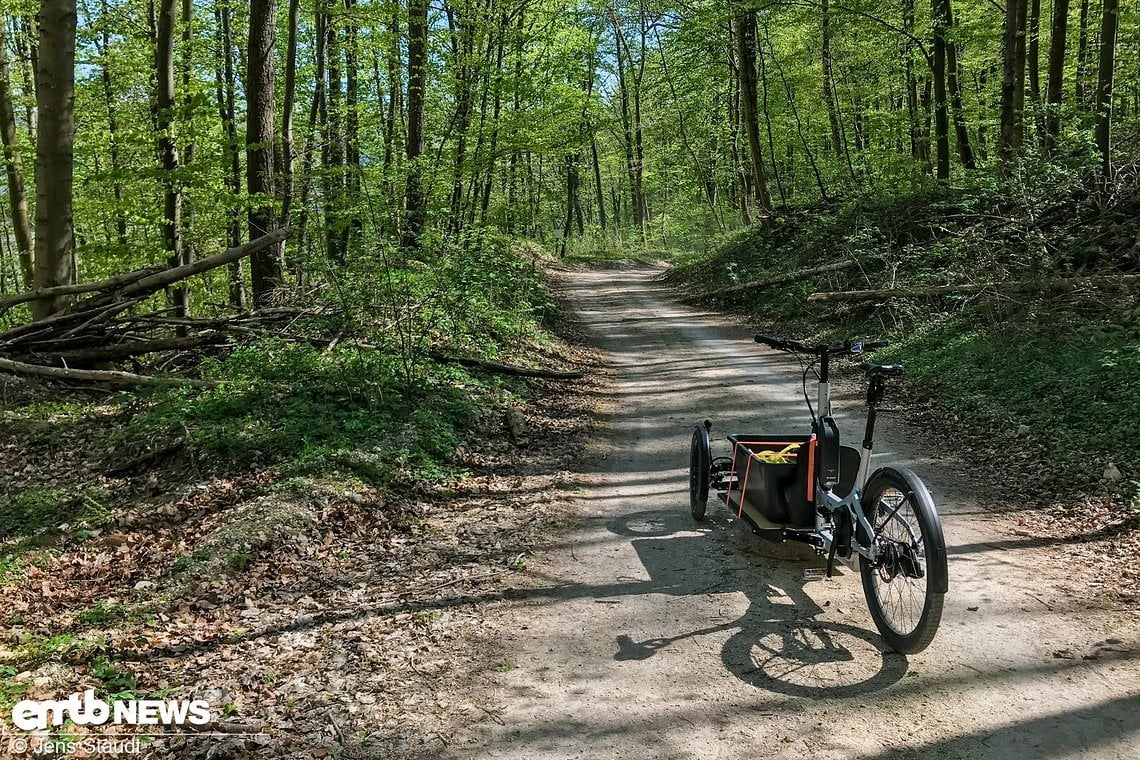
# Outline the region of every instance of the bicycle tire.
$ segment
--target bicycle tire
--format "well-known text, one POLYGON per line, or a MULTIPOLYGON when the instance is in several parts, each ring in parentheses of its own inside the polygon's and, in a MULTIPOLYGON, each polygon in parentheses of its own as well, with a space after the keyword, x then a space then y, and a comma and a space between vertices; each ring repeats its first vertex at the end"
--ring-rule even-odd
POLYGON ((694 430, 691 443, 689 485, 690 507, 693 518, 697 521, 702 521, 706 513, 710 480, 711 455, 708 431, 703 425, 697 425, 694 430))
POLYGON ((863 493, 862 508, 875 531, 879 559, 873 562, 864 557, 860 557, 860 570, 864 591, 872 618, 887 645, 896 651, 905 654, 914 654, 926 649, 932 641, 940 624, 948 580, 944 537, 933 500, 924 483, 913 472, 900 468, 883 468, 872 475, 863 493))

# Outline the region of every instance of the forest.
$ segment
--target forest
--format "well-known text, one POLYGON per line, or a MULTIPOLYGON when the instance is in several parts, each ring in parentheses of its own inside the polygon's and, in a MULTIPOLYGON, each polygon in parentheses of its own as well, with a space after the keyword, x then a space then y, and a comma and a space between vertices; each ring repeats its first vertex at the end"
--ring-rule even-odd
MULTIPOLYGON (((647 3, 444 2, 440 4, 259 2, 251 4, 94 2, 5 3, 0 83, 8 195, 0 289, 9 293, 93 281, 165 260, 188 263, 286 226, 291 236, 200 284, 169 292, 183 317, 207 303, 262 303, 274 289, 303 287, 359 262, 409 254, 429 262, 441 251, 482 245, 494 234, 534 238, 561 251, 595 247, 707 248, 721 234, 779 215, 777 210, 869 194, 893 197, 934 187, 1037 182, 1098 168, 1110 192, 1131 165, 1140 115, 1137 14, 1112 2, 884 2, 647 3)), ((42 298, 31 302, 41 318, 63 302, 42 298)))
POLYGON ((1111 559, 1135 564, 1140 514, 1140 6, 1112 0, 249 0, 0 0, 0 129, 6 166, 0 208, 0 592, 0 715, 27 695, 62 694, 85 682, 103 694, 196 695, 208 679, 238 730, 286 726, 303 741, 256 745, 268 758, 363 743, 373 728, 392 758, 407 731, 439 732, 447 667, 432 658, 469 632, 470 597, 506 599, 532 551, 557 532, 557 495, 609 408, 603 361, 572 315, 558 278, 591 267, 658 266, 662 285, 690 306, 795 339, 891 338, 881 358, 907 364, 905 403, 929 435, 968 442, 986 469, 1016 465, 1052 510, 1046 524, 1068 537, 1083 530, 1112 542, 1111 559), (343 679, 301 684, 315 645, 343 679), (388 695, 348 718, 353 689, 388 695))

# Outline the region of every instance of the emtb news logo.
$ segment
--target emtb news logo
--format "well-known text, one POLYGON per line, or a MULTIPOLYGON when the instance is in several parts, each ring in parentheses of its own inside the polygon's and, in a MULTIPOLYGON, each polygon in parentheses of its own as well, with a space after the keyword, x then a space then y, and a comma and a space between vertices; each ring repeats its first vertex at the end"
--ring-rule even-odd
POLYGON ((13 706, 12 719, 14 726, 24 731, 42 731, 51 726, 59 727, 69 720, 77 726, 99 726, 109 724, 142 726, 151 725, 206 726, 212 719, 209 704, 203 700, 119 700, 109 703, 95 696, 94 690, 87 690, 83 694, 73 693, 65 700, 24 700, 13 706))

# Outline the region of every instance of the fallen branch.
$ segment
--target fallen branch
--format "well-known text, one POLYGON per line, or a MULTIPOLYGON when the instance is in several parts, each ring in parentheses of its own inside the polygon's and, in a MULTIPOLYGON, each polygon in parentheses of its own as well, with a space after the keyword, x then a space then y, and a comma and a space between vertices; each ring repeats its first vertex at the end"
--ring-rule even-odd
POLYGON ((143 466, 180 452, 185 446, 185 440, 178 440, 157 447, 118 465, 113 466, 105 470, 105 474, 109 476, 116 476, 128 473, 138 469, 143 466))
POLYGON ((770 277, 724 287, 701 294, 697 297, 706 298, 753 289, 759 289, 792 282, 815 275, 831 272, 841 271, 859 266, 860 262, 853 259, 841 262, 829 264, 807 269, 803 269, 770 277))
POLYGON ((472 358, 448 356, 433 352, 428 357, 434 362, 456 364, 497 374, 550 379, 577 379, 583 377, 584 373, 577 371, 568 371, 545 368, 530 368, 504 364, 472 358))
POLYGON ((0 315, 19 304, 44 298, 85 293, 102 290, 112 289, 157 272, 163 271, 165 267, 151 267, 122 274, 109 278, 92 282, 42 288, 8 297, 0 298, 0 315))
POLYGON ((15 374, 45 377, 60 380, 73 380, 129 386, 180 386, 210 388, 221 385, 221 381, 214 381, 172 377, 161 377, 147 376, 121 371, 70 369, 23 363, 0 357, 0 370, 15 374))
POLYGON ((1079 288, 1134 287, 1140 284, 1140 275, 1107 275, 1027 281, 995 282, 976 284, 952 285, 855 291, 817 292, 808 296, 808 302, 859 302, 900 298, 927 298, 961 294, 975 294, 990 291, 1004 293, 1029 292, 1062 292, 1079 288))
POLYGON ((289 227, 283 227, 242 245, 234 247, 216 255, 194 261, 188 264, 147 275, 119 291, 120 297, 130 297, 154 293, 170 285, 198 274, 223 266, 271 247, 285 240, 292 233, 289 227))
POLYGON ((224 342, 226 336, 217 332, 189 336, 127 341, 112 345, 96 347, 53 351, 32 350, 27 353, 39 362, 61 363, 65 365, 78 365, 120 360, 152 353, 188 349, 224 342))

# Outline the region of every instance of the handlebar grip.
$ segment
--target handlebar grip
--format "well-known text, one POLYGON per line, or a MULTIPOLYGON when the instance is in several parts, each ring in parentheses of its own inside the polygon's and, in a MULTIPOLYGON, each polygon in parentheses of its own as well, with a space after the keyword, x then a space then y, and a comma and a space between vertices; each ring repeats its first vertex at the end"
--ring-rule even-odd
POLYGON ((786 342, 780 339, 760 334, 756 334, 754 339, 756 343, 763 344, 775 349, 781 350, 787 347, 786 342))
POLYGON ((863 351, 869 351, 889 346, 891 341, 887 340, 882 340, 880 341, 867 341, 863 343, 863 351))

